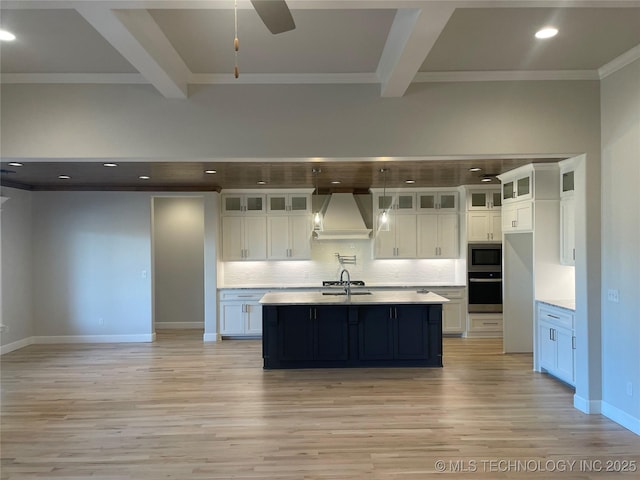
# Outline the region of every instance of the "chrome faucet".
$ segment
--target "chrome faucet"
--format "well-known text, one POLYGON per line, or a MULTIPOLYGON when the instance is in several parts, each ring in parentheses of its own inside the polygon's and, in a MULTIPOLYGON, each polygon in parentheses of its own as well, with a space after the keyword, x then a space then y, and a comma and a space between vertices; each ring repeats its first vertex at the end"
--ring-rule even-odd
POLYGON ((345 285, 345 292, 349 297, 351 294, 351 282, 350 275, 349 271, 345 268, 343 268, 340 274, 340 280, 341 284, 345 285), (346 272, 347 278, 346 284, 345 281, 344 283, 343 277, 346 272))

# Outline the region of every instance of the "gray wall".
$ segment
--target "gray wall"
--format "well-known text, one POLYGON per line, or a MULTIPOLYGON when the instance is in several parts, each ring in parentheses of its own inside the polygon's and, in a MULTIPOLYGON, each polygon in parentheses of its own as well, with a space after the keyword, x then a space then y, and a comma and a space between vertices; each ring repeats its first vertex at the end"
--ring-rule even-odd
POLYGON ((609 416, 635 426, 635 431, 640 434, 640 215, 640 79, 640 59, 605 79, 602 83, 602 187, 603 191, 602 268, 603 301, 602 306, 603 373, 603 412, 609 416), (607 300, 607 289, 618 289, 620 302, 616 303, 607 300), (631 392, 626 391, 631 382, 631 392))
POLYGON ((178 324, 204 327, 204 206, 202 197, 154 197, 153 202, 153 236, 154 320, 156 328, 174 327, 178 324))

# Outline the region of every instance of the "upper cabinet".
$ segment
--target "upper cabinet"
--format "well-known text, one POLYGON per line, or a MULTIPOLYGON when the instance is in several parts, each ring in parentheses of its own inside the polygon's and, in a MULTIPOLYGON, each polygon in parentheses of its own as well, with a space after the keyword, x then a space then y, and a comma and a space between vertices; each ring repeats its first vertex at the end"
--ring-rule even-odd
POLYGON ((302 215, 311 213, 311 195, 303 193, 274 193, 267 195, 267 213, 270 214, 302 215))
POLYGON ((569 159, 559 163, 560 167, 560 263, 564 265, 575 265, 575 183, 575 159, 569 159))
POLYGON ((417 193, 417 211, 423 213, 431 213, 436 211, 449 212, 458 212, 458 191, 439 191, 437 192, 421 192, 417 193))
POLYGON ((519 175, 504 182, 502 190, 502 199, 504 203, 520 200, 532 199, 533 193, 532 195, 533 172, 524 172, 519 175))
POLYGON ((263 214, 266 212, 265 199, 265 195, 261 193, 250 193, 246 194, 240 193, 226 193, 222 195, 222 209, 223 215, 263 214))
POLYGON ((386 192, 383 194, 379 193, 374 195, 374 208, 379 213, 385 210, 389 211, 393 211, 397 213, 415 213, 416 209, 416 194, 413 192, 386 192))
POLYGON ((470 189, 467 194, 467 210, 472 211, 476 210, 480 211, 498 209, 502 206, 502 196, 500 188, 488 190, 480 190, 470 189))

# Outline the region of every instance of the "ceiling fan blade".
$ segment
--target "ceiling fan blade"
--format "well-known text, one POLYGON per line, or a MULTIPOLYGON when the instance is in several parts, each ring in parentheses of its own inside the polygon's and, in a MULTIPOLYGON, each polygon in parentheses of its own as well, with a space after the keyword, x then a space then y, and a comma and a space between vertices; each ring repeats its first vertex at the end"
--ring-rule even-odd
POLYGON ((293 18, 285 0, 250 0, 259 16, 271 33, 276 34, 281 33, 295 29, 295 24, 293 18))

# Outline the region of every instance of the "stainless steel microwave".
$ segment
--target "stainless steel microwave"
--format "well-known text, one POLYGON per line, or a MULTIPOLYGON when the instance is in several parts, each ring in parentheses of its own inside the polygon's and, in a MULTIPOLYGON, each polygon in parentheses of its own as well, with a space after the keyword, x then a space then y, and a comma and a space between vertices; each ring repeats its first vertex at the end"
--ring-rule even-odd
POLYGON ((469 272, 480 271, 484 272, 489 271, 498 272, 502 270, 502 244, 490 244, 470 243, 468 246, 468 255, 467 259, 469 272))

